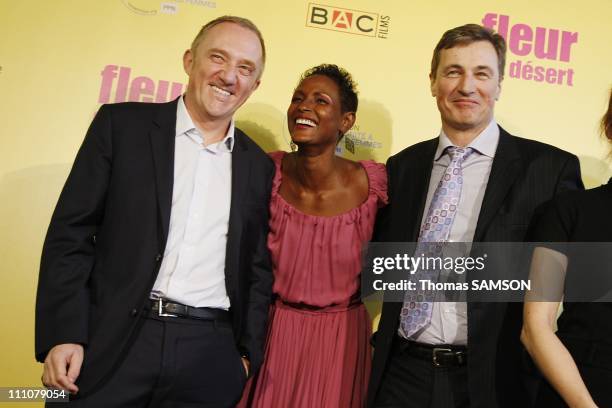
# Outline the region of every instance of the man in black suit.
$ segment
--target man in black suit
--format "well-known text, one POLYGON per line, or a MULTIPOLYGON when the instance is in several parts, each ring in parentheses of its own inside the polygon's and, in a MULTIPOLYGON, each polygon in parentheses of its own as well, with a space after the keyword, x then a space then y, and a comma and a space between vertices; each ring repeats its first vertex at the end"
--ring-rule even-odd
POLYGON ((258 27, 245 18, 226 16, 211 21, 203 27, 182 59, 190 81, 184 96, 165 104, 131 103, 102 106, 89 129, 55 209, 43 248, 36 309, 36 359, 44 363, 43 384, 72 392, 70 406, 97 407, 183 406, 232 407, 239 399, 249 372, 256 372, 262 361, 268 309, 271 295, 272 277, 266 242, 269 198, 274 167, 265 153, 234 125, 233 114, 259 85, 265 62, 265 47, 258 27))
MULTIPOLYGON (((430 75, 431 90, 441 115, 442 127, 439 137, 412 146, 391 157, 387 162, 390 204, 379 215, 373 240, 384 242, 423 242, 430 231, 431 218, 453 213, 442 241, 477 242, 522 242, 525 238, 527 226, 537 206, 562 191, 582 188, 578 161, 575 156, 548 145, 510 135, 494 121, 494 106, 500 94, 504 69, 506 45, 502 37, 479 25, 469 24, 446 31, 434 50, 430 75), (454 185, 462 185, 456 206, 437 207, 444 193, 437 190, 455 176, 460 176, 454 185)), ((435 302, 423 308, 426 318, 419 320, 411 310, 427 302, 397 303, 385 302, 378 329, 373 339, 375 350, 369 390, 368 407, 467 407, 530 407, 519 338, 521 326, 521 304, 448 302, 435 302)))

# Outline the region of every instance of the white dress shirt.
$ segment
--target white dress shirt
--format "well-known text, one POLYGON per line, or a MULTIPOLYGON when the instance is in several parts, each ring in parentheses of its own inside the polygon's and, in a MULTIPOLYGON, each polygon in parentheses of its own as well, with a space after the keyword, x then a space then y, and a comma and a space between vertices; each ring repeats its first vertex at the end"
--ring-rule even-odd
POLYGON ((169 232, 162 263, 151 294, 151 298, 166 298, 189 306, 218 308, 228 310, 230 306, 225 284, 225 270, 226 248, 231 198, 231 177, 234 124, 233 119, 223 141, 205 146, 202 133, 194 124, 181 97, 178 101, 177 112, 173 188, 169 232))
MULTIPOLYGON (((471 242, 473 239, 482 203, 499 139, 499 128, 493 119, 489 124, 468 146, 476 150, 463 163, 462 167, 463 177, 463 184, 459 203, 449 235, 449 242, 471 242)), ((467 345, 467 302, 434 302, 432 306, 432 315, 430 324, 422 331, 410 339, 421 343, 467 345)), ((439 136, 439 143, 434 158, 431 177, 422 222, 424 221, 434 193, 439 182, 450 162, 450 156, 444 152, 446 148, 454 145, 442 130, 439 136)))

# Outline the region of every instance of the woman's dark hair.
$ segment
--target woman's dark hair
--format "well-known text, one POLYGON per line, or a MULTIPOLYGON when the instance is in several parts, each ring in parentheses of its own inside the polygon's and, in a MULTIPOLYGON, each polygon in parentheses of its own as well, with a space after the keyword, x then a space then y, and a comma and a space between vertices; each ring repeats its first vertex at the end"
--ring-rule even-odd
POLYGON ((358 101, 356 85, 350 73, 349 73, 344 69, 334 64, 322 64, 309 69, 303 73, 300 79, 300 83, 307 78, 317 75, 322 75, 328 77, 336 83, 339 89, 341 108, 342 113, 351 112, 356 112, 358 107, 358 101))

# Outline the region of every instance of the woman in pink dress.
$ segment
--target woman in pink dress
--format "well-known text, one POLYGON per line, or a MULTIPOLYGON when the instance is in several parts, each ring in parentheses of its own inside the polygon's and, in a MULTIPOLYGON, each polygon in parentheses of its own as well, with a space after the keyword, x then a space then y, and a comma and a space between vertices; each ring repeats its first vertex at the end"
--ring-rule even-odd
POLYGON ((354 84, 349 73, 333 64, 313 67, 304 74, 294 92, 287 114, 289 131, 298 151, 292 153, 276 152, 271 154, 277 168, 272 190, 270 230, 268 245, 272 257, 275 278, 274 291, 276 298, 271 309, 264 365, 246 391, 241 405, 250 407, 299 408, 320 408, 363 407, 370 370, 370 345, 371 322, 360 297, 361 250, 371 237, 377 208, 387 203, 385 166, 371 161, 354 162, 335 155, 336 144, 353 125, 358 102, 354 84))

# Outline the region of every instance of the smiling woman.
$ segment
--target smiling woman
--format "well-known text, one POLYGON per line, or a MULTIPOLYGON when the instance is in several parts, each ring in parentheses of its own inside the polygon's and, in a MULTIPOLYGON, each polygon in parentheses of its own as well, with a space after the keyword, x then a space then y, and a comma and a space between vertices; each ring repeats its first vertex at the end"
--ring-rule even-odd
POLYGON ((268 244, 273 261, 275 278, 274 291, 277 299, 271 310, 265 360, 259 374, 245 391, 242 406, 263 407, 360 407, 364 405, 370 368, 370 319, 360 299, 360 256, 363 245, 370 239, 377 209, 387 202, 385 166, 370 161, 352 162, 335 155, 336 144, 354 123, 358 104, 355 86, 349 73, 334 65, 321 65, 307 71, 294 91, 287 113, 289 132, 298 150, 292 153, 276 152, 271 155, 276 165, 270 208, 271 216, 268 244))
POLYGON ((334 65, 328 65, 324 64, 307 71, 302 77, 298 86, 295 90, 287 113, 289 130, 294 145, 318 143, 322 141, 311 140, 312 135, 330 136, 337 144, 345 133, 351 128, 355 121, 355 116, 358 105, 358 101, 354 83, 349 73, 334 65))

